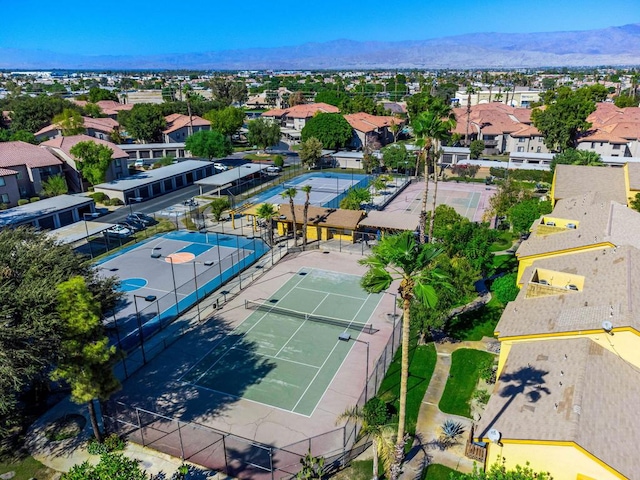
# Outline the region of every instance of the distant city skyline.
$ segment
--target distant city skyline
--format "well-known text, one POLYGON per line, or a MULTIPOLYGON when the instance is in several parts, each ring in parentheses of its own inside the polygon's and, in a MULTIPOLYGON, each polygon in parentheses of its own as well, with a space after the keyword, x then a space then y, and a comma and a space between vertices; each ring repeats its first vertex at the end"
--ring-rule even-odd
POLYGON ((598 29, 640 22, 640 0, 611 0, 605 3, 594 0, 576 2, 504 0, 443 2, 411 0, 395 4, 378 0, 352 4, 334 0, 326 0, 320 3, 293 1, 266 2, 251 0, 239 3, 196 0, 185 2, 131 0, 123 4, 106 4, 89 9, 90 3, 74 0, 65 2, 59 8, 41 0, 26 0, 19 2, 2 2, 3 22, 0 32, 0 48, 39 50, 68 54, 99 55, 139 55, 201 52, 264 47, 294 46, 310 42, 324 42, 340 39, 363 41, 411 41, 482 32, 517 33, 571 31, 598 29))

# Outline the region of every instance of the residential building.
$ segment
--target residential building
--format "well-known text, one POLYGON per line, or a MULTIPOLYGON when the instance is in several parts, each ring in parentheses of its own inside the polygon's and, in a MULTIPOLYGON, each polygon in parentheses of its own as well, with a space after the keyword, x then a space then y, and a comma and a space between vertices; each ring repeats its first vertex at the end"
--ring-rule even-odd
POLYGON ((617 108, 613 103, 603 102, 597 104, 596 110, 586 118, 592 124, 591 129, 578 139, 577 149, 593 151, 603 156, 620 157, 640 157, 640 107, 617 108))
POLYGON ((469 103, 472 107, 478 105, 496 103, 508 105, 514 107, 523 108, 527 108, 533 103, 540 101, 540 95, 541 91, 520 86, 510 87, 505 87, 495 86, 490 89, 486 86, 478 88, 474 93, 470 94, 465 90, 456 91, 455 98, 451 102, 465 108, 469 103))
POLYGON ((0 168, 2 172, 0 183, 0 203, 13 207, 17 204, 19 199, 37 196, 42 190, 42 182, 55 175, 63 175, 63 162, 51 153, 37 146, 19 141, 12 142, 0 142, 0 168))
POLYGON ((106 173, 106 180, 111 181, 122 177, 128 175, 128 166, 127 162, 129 155, 114 144, 110 142, 85 135, 73 135, 75 136, 57 137, 42 143, 41 147, 54 155, 64 162, 64 169, 70 191, 77 192, 82 192, 86 191, 89 185, 81 174, 77 164, 78 160, 71 153, 71 149, 77 144, 84 141, 89 141, 106 146, 113 151, 112 160, 106 173))
MULTIPOLYGON (((109 117, 102 118, 82 117, 86 135, 103 140, 111 141, 111 135, 113 131, 119 129, 119 123, 115 120, 109 117)), ((62 130, 59 124, 52 124, 43 128, 34 134, 34 135, 38 141, 44 141, 62 136, 63 136, 62 130)))
MULTIPOLYGON (((95 103, 100 107, 103 114, 112 119, 117 120, 118 113, 123 110, 127 111, 132 109, 134 105, 133 103, 121 103, 111 100, 102 100, 95 103)), ((86 106, 87 101, 76 100, 72 100, 73 102, 82 107, 86 106)))
POLYGON ((28 225, 38 229, 47 230, 53 230, 83 220, 85 216, 94 212, 95 207, 93 199, 85 196, 67 195, 59 195, 5 210, 0 212, 0 228, 14 228, 23 225, 28 225))
POLYGON ((165 117, 167 126, 163 132, 163 139, 164 143, 180 143, 185 141, 187 137, 199 131, 207 130, 211 130, 211 123, 207 120, 195 115, 189 116, 176 113, 165 117))
MULTIPOLYGON (((349 210, 312 206, 308 206, 308 213, 307 238, 310 241, 336 239, 352 243, 356 241, 356 232, 358 224, 365 214, 362 210, 349 210)), ((279 235, 285 236, 293 231, 293 217, 290 204, 286 203, 279 206, 279 216, 275 219, 277 226, 277 231, 279 235)), ((304 205, 296 205, 294 207, 296 221, 295 230, 301 230, 303 226, 303 213, 304 205)))
POLYGON ((369 114, 362 112, 344 115, 344 117, 353 129, 353 137, 350 145, 352 148, 366 150, 376 150, 394 141, 393 128, 400 130, 404 124, 404 120, 391 116, 378 116, 369 114))
POLYGON ((268 119, 280 125, 283 141, 293 144, 300 142, 301 132, 308 120, 318 113, 338 113, 341 111, 335 106, 323 103, 311 103, 309 104, 303 104, 284 109, 276 108, 263 113, 262 117, 268 119))

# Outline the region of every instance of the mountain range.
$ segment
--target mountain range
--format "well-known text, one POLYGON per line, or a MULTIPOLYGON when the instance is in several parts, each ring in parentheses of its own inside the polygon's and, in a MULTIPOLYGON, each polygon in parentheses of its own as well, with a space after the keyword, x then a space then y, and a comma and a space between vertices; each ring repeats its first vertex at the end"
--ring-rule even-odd
POLYGON ((270 48, 256 48, 173 54, 141 55, 94 55, 63 54, 50 51, 0 48, 0 69, 148 69, 243 70, 372 69, 452 68, 457 69, 480 68, 512 68, 640 65, 640 23, 594 30, 536 33, 478 33, 422 40, 391 42, 340 40, 270 48))

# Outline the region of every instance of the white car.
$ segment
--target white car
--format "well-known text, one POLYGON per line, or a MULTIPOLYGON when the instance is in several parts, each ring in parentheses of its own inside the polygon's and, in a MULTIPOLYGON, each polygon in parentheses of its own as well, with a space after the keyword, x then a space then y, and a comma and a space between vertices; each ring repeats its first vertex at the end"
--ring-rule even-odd
POLYGON ((129 229, 122 225, 114 225, 114 226, 106 230, 105 229, 105 234, 109 236, 121 238, 124 238, 130 236, 133 232, 129 229))
POLYGON ((229 170, 227 169, 229 168, 225 165, 221 163, 217 162, 216 161, 213 165, 215 169, 223 171, 229 170))
POLYGON ((282 171, 282 168, 278 166, 274 165, 273 165, 266 167, 266 172, 269 173, 278 173, 282 171))

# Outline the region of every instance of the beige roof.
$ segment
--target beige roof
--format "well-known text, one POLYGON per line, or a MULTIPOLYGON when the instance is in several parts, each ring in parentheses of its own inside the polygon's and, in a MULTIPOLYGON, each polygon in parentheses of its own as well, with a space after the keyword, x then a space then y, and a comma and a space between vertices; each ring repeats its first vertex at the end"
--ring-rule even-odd
POLYGON ((511 349, 502 374, 475 431, 479 437, 485 437, 488 430, 495 427, 501 434, 503 442, 508 440, 573 442, 627 478, 636 478, 640 468, 638 445, 640 441, 640 420, 637 414, 637 403, 640 396, 640 373, 622 359, 587 338, 577 339, 537 341, 515 344, 511 349))
POLYGON ((625 192, 625 185, 624 170, 620 168, 593 166, 563 165, 556 165, 556 170, 554 182, 554 196, 555 200, 578 196, 590 192, 598 192, 605 198, 626 204, 627 200, 625 192))
MULTIPOLYGON (((470 133, 479 130, 484 134, 495 135, 519 131, 530 122, 530 113, 528 114, 519 109, 497 102, 482 104, 471 106, 469 116, 470 124, 470 133)), ((453 109, 457 122, 454 132, 463 134, 466 133, 467 119, 467 107, 461 107, 453 109)))
MULTIPOLYGON (((331 209, 320 207, 308 206, 308 225, 316 225, 324 227, 344 228, 354 230, 357 228, 358 223, 362 218, 365 212, 358 210, 331 209)), ((285 217, 278 219, 282 221, 292 221, 291 209, 289 203, 284 203, 279 206, 279 215, 285 217)), ((303 209, 304 205, 299 205, 295 204, 294 208, 297 224, 302 225, 303 221, 303 209)))
POLYGON ((50 152, 35 145, 19 141, 13 141, 11 142, 0 142, 0 167, 10 167, 24 165, 30 168, 36 168, 56 165, 60 165, 63 163, 50 152))
POLYGON ((368 212, 366 217, 358 224, 362 227, 366 227, 393 230, 401 230, 412 231, 416 229, 419 223, 419 214, 399 213, 394 212, 393 214, 388 212, 372 210, 368 212))
POLYGON ((572 221, 577 225, 577 229, 564 229, 542 225, 542 221, 537 221, 533 224, 529 238, 521 244, 516 253, 519 258, 535 255, 582 248, 599 244, 628 245, 640 246, 640 213, 616 202, 610 201, 603 195, 599 193, 589 193, 581 196, 569 198, 558 201, 552 213, 541 218, 547 217, 572 221))
POLYGON ((189 116, 176 113, 165 117, 167 128, 163 132, 164 134, 168 134, 175 131, 185 127, 188 127, 192 121, 194 126, 202 127, 203 126, 210 126, 211 122, 201 117, 192 114, 191 120, 189 116))
POLYGON ((626 166, 628 173, 629 188, 632 190, 640 190, 640 163, 627 163, 626 166))
POLYGON ((496 328, 499 338, 543 334, 599 330, 604 320, 610 320, 615 327, 632 327, 640 332, 640 318, 637 314, 640 309, 640 250, 633 246, 622 246, 614 248, 607 248, 534 261, 524 272, 521 279, 523 285, 516 299, 507 305, 496 328), (551 285, 545 286, 537 283, 536 273, 538 269, 546 271, 551 285), (581 290, 573 291, 565 288, 570 283, 581 285, 581 290), (558 284, 553 283, 554 275, 558 280, 558 284))
POLYGON ((72 157, 70 151, 73 146, 80 142, 86 141, 90 141, 107 146, 108 147, 113 150, 112 159, 123 158, 127 158, 130 156, 114 143, 99 139, 86 135, 73 135, 75 136, 60 137, 54 138, 40 144, 42 146, 61 150, 70 157, 72 157))

